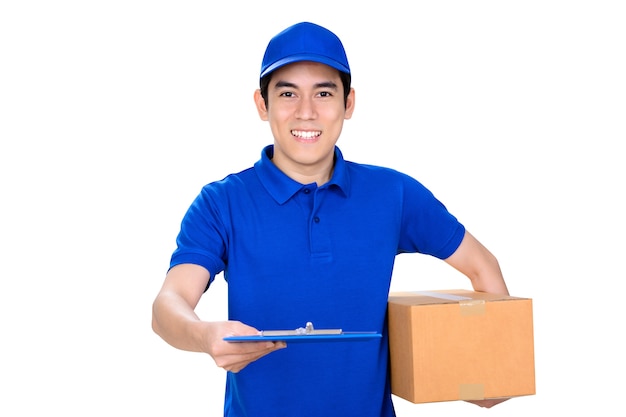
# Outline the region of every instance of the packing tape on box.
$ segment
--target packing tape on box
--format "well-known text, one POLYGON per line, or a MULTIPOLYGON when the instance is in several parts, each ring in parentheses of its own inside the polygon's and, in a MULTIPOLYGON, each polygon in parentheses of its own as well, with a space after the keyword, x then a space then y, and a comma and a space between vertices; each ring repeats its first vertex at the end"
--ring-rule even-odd
POLYGON ((457 301, 472 300, 472 298, 468 297, 451 294, 431 291, 416 291, 415 294, 441 299, 449 300, 453 301, 457 301))
POLYGON ((485 313, 485 301, 473 299, 469 297, 455 295, 453 294, 442 293, 430 291, 418 291, 414 293, 416 294, 436 298, 459 302, 460 310, 462 316, 470 316, 481 315, 485 313))
POLYGON ((484 393, 484 384, 459 384, 459 400, 481 400, 485 398, 484 393))
POLYGON ((481 315, 485 314, 485 300, 464 300, 459 302, 461 314, 463 316, 470 316, 481 315))

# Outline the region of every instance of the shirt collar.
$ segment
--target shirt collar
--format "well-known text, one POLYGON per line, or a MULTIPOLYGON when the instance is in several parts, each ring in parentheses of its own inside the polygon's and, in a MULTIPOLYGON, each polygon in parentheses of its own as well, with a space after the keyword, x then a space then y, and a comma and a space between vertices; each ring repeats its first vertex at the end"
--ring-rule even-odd
MULTIPOLYGON (((271 160, 273 153, 273 145, 267 145, 261 153, 261 159, 255 163, 254 168, 261 182, 270 195, 280 204, 284 204, 296 193, 305 186, 289 177, 277 168, 271 160)), ((348 196, 349 186, 349 176, 346 167, 346 163, 341 152, 338 147, 335 147, 334 155, 335 159, 333 174, 329 182, 319 188, 337 189, 343 196, 348 196)))

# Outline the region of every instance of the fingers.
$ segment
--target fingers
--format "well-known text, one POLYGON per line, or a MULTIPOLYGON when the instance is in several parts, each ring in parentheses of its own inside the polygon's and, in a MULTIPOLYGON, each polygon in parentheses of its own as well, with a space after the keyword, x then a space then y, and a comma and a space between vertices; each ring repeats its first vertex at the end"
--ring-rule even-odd
POLYGON ((239 372, 249 364, 261 358, 266 355, 275 351, 286 347, 286 342, 271 342, 265 341, 263 342, 229 343, 224 347, 222 352, 213 356, 216 365, 230 372, 239 372))
POLYGON ((474 400, 465 400, 468 402, 479 406, 485 408, 490 408, 505 401, 509 399, 510 398, 498 398, 500 399, 496 399, 474 400))
POLYGON ((223 321, 221 322, 207 322, 207 347, 206 351, 212 357, 217 366, 232 372, 238 372, 244 368, 249 364, 272 352, 287 347, 284 341, 235 342, 223 341, 224 337, 238 335, 258 335, 259 331, 255 328, 244 324, 238 321, 223 321))

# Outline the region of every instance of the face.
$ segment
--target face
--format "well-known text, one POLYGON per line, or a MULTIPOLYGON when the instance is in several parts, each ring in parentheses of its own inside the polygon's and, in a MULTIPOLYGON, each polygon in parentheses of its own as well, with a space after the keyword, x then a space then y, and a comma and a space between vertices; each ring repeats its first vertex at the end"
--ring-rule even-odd
POLYGON ((310 62, 298 62, 280 68, 273 73, 268 90, 268 106, 266 107, 258 89, 255 93, 255 101, 261 119, 269 122, 274 139, 274 153, 273 162, 278 168, 297 181, 304 183, 316 182, 320 184, 329 180, 332 172, 335 145, 341 133, 344 120, 351 118, 354 106, 354 90, 350 91, 347 102, 344 103, 343 87, 337 70, 322 64, 310 62))

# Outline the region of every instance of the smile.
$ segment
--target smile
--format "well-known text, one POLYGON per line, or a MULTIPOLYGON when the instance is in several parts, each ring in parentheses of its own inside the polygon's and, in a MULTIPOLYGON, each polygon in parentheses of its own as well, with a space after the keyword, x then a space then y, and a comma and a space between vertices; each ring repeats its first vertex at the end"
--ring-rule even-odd
POLYGON ((321 135, 321 131, 304 131, 292 130, 291 133, 294 136, 303 139, 312 139, 317 137, 321 135))

